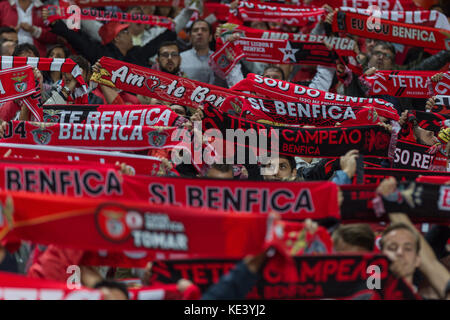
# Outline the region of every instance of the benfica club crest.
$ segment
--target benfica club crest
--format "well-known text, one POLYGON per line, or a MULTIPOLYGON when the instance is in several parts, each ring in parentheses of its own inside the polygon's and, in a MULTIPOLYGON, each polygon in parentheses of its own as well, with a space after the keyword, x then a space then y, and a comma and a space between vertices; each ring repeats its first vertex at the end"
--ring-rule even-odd
POLYGON ((226 56, 227 55, 222 54, 218 59, 217 63, 220 68, 223 69, 227 68, 230 64, 230 62, 226 56))
MULTIPOLYGON (((119 204, 103 204, 98 207, 95 214, 95 219, 97 228, 100 234, 107 240, 112 242, 121 243, 126 241, 130 238, 131 234, 131 228, 127 222, 127 218, 130 214, 129 209, 119 204)), ((137 212, 133 211, 134 216, 139 214, 137 212)), ((129 216, 128 220, 133 220, 129 216)), ((137 224, 133 222, 132 224, 137 224)))
POLYGON ((21 93, 27 90, 27 83, 23 80, 27 78, 27 74, 26 73, 22 73, 22 75, 19 75, 15 77, 11 78, 13 80, 17 82, 14 85, 15 91, 21 93))
POLYGON ((47 129, 44 129, 40 128, 38 129, 32 130, 31 133, 33 134, 33 138, 34 140, 37 144, 46 145, 51 141, 51 136, 53 132, 47 129))
POLYGON ((149 139, 149 144, 154 147, 159 147, 163 146, 166 142, 168 137, 168 134, 164 132, 153 131, 148 133, 149 139))
POLYGON ((60 114, 44 114, 43 118, 44 120, 44 122, 51 123, 59 123, 60 121, 60 114))

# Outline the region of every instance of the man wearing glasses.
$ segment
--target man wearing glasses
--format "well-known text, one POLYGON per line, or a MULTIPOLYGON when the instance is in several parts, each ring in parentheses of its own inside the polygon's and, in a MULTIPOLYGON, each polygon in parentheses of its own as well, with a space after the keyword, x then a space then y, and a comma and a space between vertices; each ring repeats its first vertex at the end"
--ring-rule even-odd
POLYGON ((171 74, 183 77, 184 73, 180 69, 181 61, 180 50, 178 44, 174 41, 166 41, 161 44, 158 51, 156 60, 157 64, 155 65, 154 69, 165 72, 171 74))

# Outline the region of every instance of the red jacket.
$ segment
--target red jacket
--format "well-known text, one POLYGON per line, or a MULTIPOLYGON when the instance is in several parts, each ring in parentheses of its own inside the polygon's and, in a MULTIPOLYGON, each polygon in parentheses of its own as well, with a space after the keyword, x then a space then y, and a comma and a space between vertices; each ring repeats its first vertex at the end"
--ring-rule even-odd
MULTIPOLYGON (((57 42, 57 36, 51 32, 49 27, 45 26, 42 17, 42 3, 38 0, 34 0, 34 6, 32 10, 32 25, 37 27, 41 30, 40 34, 38 38, 34 38, 34 44, 38 49, 41 57, 45 57, 46 51, 46 44, 53 44, 57 42)), ((8 26, 14 28, 18 25, 18 15, 16 5, 13 0, 7 1, 0 1, 0 26, 8 26)))

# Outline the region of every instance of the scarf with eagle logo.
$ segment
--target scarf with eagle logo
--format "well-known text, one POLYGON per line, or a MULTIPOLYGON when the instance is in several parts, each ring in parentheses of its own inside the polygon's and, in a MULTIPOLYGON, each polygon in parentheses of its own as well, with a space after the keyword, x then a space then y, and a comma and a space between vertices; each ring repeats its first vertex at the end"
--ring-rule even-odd
MULTIPOLYGON (((28 57, 0 56, 1 70, 27 65, 34 67, 41 71, 57 71, 65 73, 69 73, 78 81, 78 86, 75 90, 75 93, 71 100, 78 104, 88 104, 88 88, 82 76, 82 69, 70 58, 62 59, 64 58, 50 58, 28 57)), ((63 81, 59 85, 64 86, 63 81)))
POLYGON ((21 67, 9 68, 4 70, 0 70, 0 104, 12 100, 20 99, 19 104, 24 104, 38 121, 42 121, 43 113, 42 109, 40 107, 40 89, 35 80, 32 67, 30 66, 19 66, 21 67))

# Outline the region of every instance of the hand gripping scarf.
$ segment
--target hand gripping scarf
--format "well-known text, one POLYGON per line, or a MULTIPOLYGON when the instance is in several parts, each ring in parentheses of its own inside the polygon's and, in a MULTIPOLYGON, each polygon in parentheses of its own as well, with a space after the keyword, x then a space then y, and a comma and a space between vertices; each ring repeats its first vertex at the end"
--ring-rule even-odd
POLYGON ((362 37, 375 39, 419 47, 429 48, 437 50, 450 50, 450 31, 428 27, 421 26, 380 19, 380 28, 376 29, 372 24, 367 22, 370 17, 365 15, 356 13, 339 11, 334 17, 332 25, 333 32, 345 32, 362 37))
MULTIPOLYGON (((136 23, 163 27, 172 30, 174 29, 174 23, 169 19, 165 17, 140 14, 121 13, 123 12, 104 11, 86 8, 81 8, 80 13, 80 19, 83 20, 110 21, 114 21, 128 23, 136 23)), ((72 14, 70 10, 70 4, 66 2, 60 1, 59 5, 52 5, 46 6, 49 11, 48 23, 58 20, 62 20, 70 18, 72 14)))
POLYGON ((41 71, 57 71, 69 73, 76 79, 79 85, 79 90, 76 90, 75 103, 88 104, 88 88, 83 78, 81 69, 72 59, 52 58, 26 57, 0 56, 1 69, 11 68, 20 66, 29 65, 36 68, 41 71))
POLYGON ((236 84, 230 89, 238 91, 250 91, 271 99, 277 99, 282 101, 297 102, 301 102, 309 104, 333 105, 363 107, 367 106, 374 107, 379 116, 382 116, 392 120, 398 120, 399 116, 392 104, 381 99, 365 98, 358 97, 344 96, 287 82, 287 81, 273 79, 250 73, 247 77, 236 84))
POLYGON ((42 120, 43 112, 40 106, 40 100, 39 102, 40 93, 39 84, 35 81, 32 66, 11 67, 11 68, 0 70, 0 103, 18 99, 21 99, 20 102, 25 104, 36 120, 40 121, 42 120))

